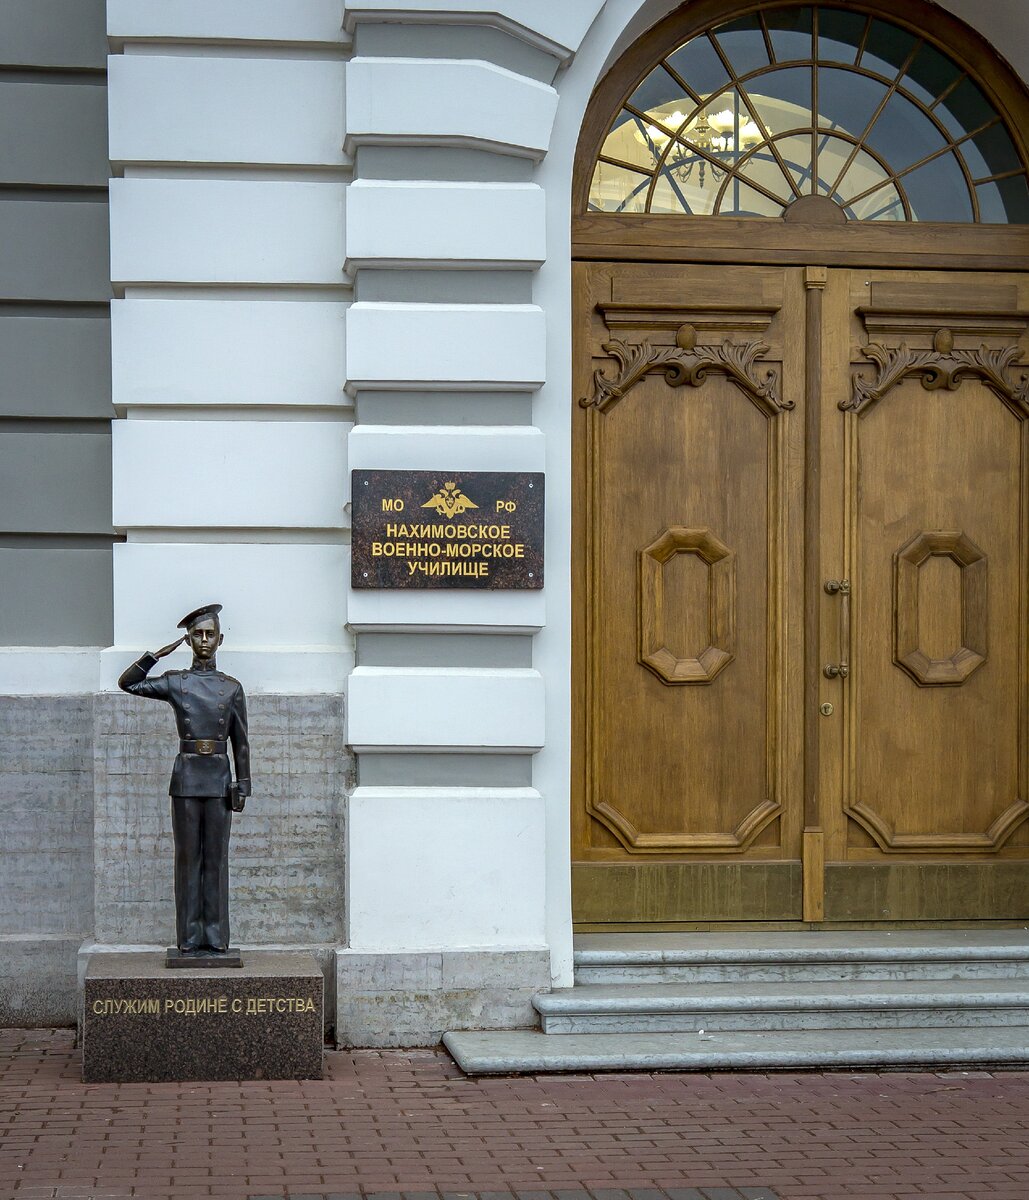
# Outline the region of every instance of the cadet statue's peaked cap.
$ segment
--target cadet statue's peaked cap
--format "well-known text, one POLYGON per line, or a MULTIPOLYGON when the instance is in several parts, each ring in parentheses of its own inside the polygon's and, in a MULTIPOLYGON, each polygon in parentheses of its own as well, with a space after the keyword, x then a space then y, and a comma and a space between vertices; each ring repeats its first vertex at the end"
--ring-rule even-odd
POLYGON ((196 622, 202 618, 210 615, 215 617, 221 611, 223 606, 220 604, 210 604, 199 608, 189 613, 179 621, 177 627, 189 631, 196 622))

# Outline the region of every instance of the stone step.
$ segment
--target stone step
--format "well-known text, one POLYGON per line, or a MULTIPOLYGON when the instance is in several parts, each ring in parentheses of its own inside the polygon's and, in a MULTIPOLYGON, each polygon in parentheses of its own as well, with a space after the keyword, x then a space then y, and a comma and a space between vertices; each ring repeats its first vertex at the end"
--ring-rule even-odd
POLYGON ((1022 980, 990 979, 986 980, 847 981, 812 984, 789 982, 722 984, 581 985, 536 996, 533 1001, 547 1034, 755 1031, 910 1028, 964 1026, 1029 1026, 1029 983, 1022 980))
POLYGON ((802 931, 795 933, 722 933, 594 934, 578 935, 575 942, 575 984, 697 983, 799 981, 958 979, 1029 978, 1029 929, 1002 930, 866 931, 802 931))
POLYGON ((827 1031, 801 1030, 778 1032, 583 1034, 555 1037, 536 1031, 447 1032, 443 1042, 462 1070, 471 1075, 558 1072, 645 1071, 656 1070, 691 1071, 911 1067, 971 1067, 978 1070, 1029 1065, 1029 1028, 959 1028, 827 1031))

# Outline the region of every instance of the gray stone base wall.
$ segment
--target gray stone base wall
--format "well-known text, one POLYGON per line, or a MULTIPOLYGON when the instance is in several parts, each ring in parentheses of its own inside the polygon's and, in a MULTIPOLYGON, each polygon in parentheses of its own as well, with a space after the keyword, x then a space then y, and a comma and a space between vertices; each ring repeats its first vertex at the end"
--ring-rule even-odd
POLYGON ((76 975, 76 954, 80 939, 58 935, 0 935, 0 1027, 36 1028, 73 1025, 78 1006, 78 981, 76 975))
MULTIPOLYGON (((168 783, 178 743, 169 707, 118 693, 79 696, 0 697, 0 1009, 0 1025, 73 1025, 77 1017, 77 958, 80 947, 166 946, 174 942, 173 854, 168 783)), ((353 783, 353 760, 344 743, 342 698, 337 695, 257 695, 249 703, 254 795, 234 821, 230 846, 230 906, 233 942, 252 947, 302 948, 314 952, 326 971, 326 1012, 334 1014, 335 950, 345 940, 344 799, 353 783)))
POLYGON ((80 942, 93 928, 93 824, 94 808, 92 696, 0 696, 0 987, 0 1024, 25 1027, 72 1023, 75 1010, 75 953, 80 942))
MULTIPOLYGON (((73 697, 0 697, 0 959, 0 1025, 37 1026, 74 1025, 78 1017, 80 976, 91 954, 160 949, 174 942, 173 854, 168 783, 178 741, 168 706, 116 693, 73 697)), ((341 1046, 424 1046, 438 1044, 446 1030, 535 1027, 538 1023, 531 997, 550 988, 548 951, 366 953, 346 951, 344 831, 346 797, 353 784, 353 760, 344 743, 342 697, 330 695, 256 696, 249 703, 254 795, 233 822, 230 855, 232 941, 246 949, 303 949, 315 955, 326 977, 326 1031, 341 1046)))
POLYGON ((358 952, 340 949, 336 955, 336 1044, 340 1047, 408 1047, 437 1045, 446 1031, 538 1027, 538 1016, 531 1004, 533 995, 551 990, 549 951, 461 951, 386 953, 358 952))
MULTIPOLYGON (((234 814, 230 844, 230 913, 232 942, 253 945, 339 944, 345 940, 344 907, 345 885, 343 823, 345 795, 352 784, 353 760, 344 743, 342 698, 337 695, 259 695, 248 698, 253 792, 242 814, 234 814)), ((115 693, 97 695, 95 704, 96 856, 95 942, 170 945, 174 939, 173 844, 168 784, 178 744, 172 710, 165 704, 115 693)))

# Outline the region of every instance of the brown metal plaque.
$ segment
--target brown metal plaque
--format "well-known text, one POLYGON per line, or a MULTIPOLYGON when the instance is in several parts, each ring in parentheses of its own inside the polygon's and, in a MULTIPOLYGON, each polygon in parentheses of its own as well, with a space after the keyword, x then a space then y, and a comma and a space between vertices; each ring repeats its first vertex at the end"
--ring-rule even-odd
POLYGON ((538 589, 543 587, 544 477, 542 473, 356 470, 352 472, 352 587, 357 588, 396 589, 470 588, 479 589, 538 589))

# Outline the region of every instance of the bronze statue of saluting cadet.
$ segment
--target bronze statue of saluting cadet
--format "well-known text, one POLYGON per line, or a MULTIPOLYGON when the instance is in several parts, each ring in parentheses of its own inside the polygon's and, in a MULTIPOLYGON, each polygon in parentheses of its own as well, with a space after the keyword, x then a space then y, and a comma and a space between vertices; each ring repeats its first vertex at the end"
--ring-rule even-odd
MULTIPOLYGON (((183 637, 153 653, 145 653, 118 679, 119 687, 132 695, 164 701, 173 708, 180 740, 169 789, 172 800, 172 820, 175 848, 174 879, 177 954, 169 951, 168 965, 229 965, 228 856, 232 811, 241 811, 251 791, 249 748, 245 694, 240 682, 216 669, 216 651, 223 641, 219 618, 222 605, 210 604, 192 611, 177 624, 185 631, 183 637), (193 654, 192 667, 148 678, 156 663, 188 640, 193 654), (231 743, 236 777, 233 783, 227 751, 231 743)), ((230 965, 240 963, 237 954, 230 965)))

